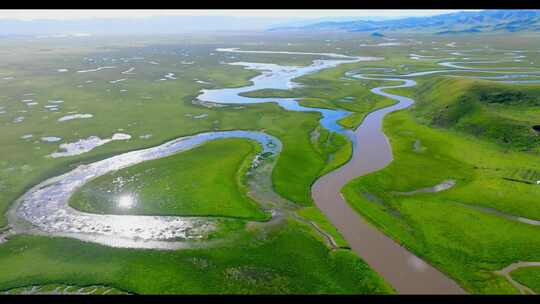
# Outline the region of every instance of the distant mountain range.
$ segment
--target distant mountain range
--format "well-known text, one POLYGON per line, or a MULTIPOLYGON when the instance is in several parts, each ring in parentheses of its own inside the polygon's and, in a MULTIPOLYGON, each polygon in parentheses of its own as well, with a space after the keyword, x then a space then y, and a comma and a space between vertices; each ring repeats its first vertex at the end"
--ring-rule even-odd
POLYGON ((339 17, 335 17, 313 18, 300 18, 294 21, 288 21, 277 24, 270 26, 273 28, 288 28, 301 27, 314 24, 330 22, 344 22, 364 20, 369 21, 378 21, 394 19, 398 19, 398 17, 376 16, 368 16, 364 17, 354 16, 343 16, 339 17))
POLYGON ((0 36, 19 35, 23 36, 34 35, 42 37, 65 37, 70 36, 147 34, 168 34, 202 32, 247 31, 263 31, 272 27, 298 27, 320 22, 342 22, 354 20, 387 20, 389 17, 335 17, 315 18, 289 17, 278 16, 272 17, 255 17, 215 16, 163 16, 120 18, 100 18, 98 13, 95 18, 91 18, 75 20, 62 20, 40 19, 32 20, 0 19, 0 36))
POLYGON ((424 17, 408 17, 404 18, 374 16, 370 17, 353 17, 349 16, 316 18, 278 16, 266 17, 204 16, 163 16, 124 18, 100 18, 98 13, 95 18, 68 20, 51 20, 47 19, 33 20, 0 19, 0 36, 21 35, 21 36, 34 35, 46 37, 133 34, 169 34, 193 32, 258 31, 333 31, 366 32, 373 34, 373 37, 383 37, 386 33, 399 32, 414 32, 433 33, 442 35, 466 33, 540 31, 540 10, 486 10, 482 11, 467 11, 424 17))
MULTIPOLYGON (((0 35, 35 35, 55 37, 85 35, 107 35, 140 34, 170 34, 192 32, 209 32, 251 30, 264 30, 268 28, 283 25, 285 19, 278 17, 245 17, 223 16, 160 16, 125 18, 100 18, 98 13, 95 18, 68 20, 62 20, 40 19, 32 20, 0 19, 0 35)), ((299 21, 303 18, 288 18, 289 22, 299 21)))
POLYGON ((443 35, 467 33, 515 32, 528 31, 540 31, 540 10, 482 10, 484 11, 464 12, 451 13, 427 17, 412 17, 397 19, 377 21, 359 20, 354 20, 339 22, 320 22, 299 26, 275 27, 268 29, 271 31, 337 31, 360 32, 375 32, 384 34, 386 32, 423 32, 443 35))

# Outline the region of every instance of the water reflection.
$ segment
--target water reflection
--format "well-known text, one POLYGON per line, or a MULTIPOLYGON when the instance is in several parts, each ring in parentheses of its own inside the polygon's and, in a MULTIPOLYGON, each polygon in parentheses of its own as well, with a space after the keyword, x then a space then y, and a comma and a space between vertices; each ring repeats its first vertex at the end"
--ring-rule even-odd
MULTIPOLYGON (((75 191, 94 178, 149 160, 160 158, 191 149, 211 140, 223 138, 244 138, 256 141, 263 147, 261 153, 268 152, 277 156, 281 150, 281 143, 277 138, 261 132, 251 131, 223 131, 204 133, 178 138, 155 147, 123 153, 106 159, 78 167, 62 175, 51 178, 33 187, 18 200, 9 213, 10 225, 16 230, 29 232, 25 221, 32 224, 32 233, 71 237, 117 247, 146 248, 159 248, 170 249, 185 246, 181 243, 176 241, 201 239, 216 228, 216 221, 205 217, 157 216, 95 214, 82 212, 70 207, 68 203, 70 197, 75 191)), ((116 208, 127 210, 134 207, 138 201, 137 195, 133 193, 123 193, 115 199, 116 208)))
POLYGON ((132 208, 135 204, 136 200, 133 194, 126 194, 121 196, 120 196, 117 201, 118 201, 118 207, 122 208, 123 209, 128 209, 132 208))

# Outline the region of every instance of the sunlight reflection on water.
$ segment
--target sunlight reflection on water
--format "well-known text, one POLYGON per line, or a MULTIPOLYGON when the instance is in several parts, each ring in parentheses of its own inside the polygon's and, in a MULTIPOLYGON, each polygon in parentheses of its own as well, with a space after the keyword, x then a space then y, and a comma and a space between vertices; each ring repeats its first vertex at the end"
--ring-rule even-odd
POLYGON ((123 209, 128 209, 132 208, 135 204, 136 200, 134 196, 131 194, 126 194, 121 196, 120 196, 117 201, 118 201, 118 207, 122 208, 123 209))

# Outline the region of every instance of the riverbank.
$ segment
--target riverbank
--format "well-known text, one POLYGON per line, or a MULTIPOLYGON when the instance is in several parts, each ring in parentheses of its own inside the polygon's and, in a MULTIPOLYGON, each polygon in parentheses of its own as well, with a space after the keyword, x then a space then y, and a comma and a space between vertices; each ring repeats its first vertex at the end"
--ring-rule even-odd
MULTIPOLYGON (((466 205, 488 207, 516 215, 536 219, 535 207, 539 189, 534 185, 513 182, 502 178, 507 174, 523 168, 537 171, 537 156, 521 152, 511 152, 497 144, 479 139, 461 132, 429 127, 419 123, 413 113, 403 111, 390 114, 384 123, 384 131, 389 137, 395 161, 382 170, 356 179, 348 183, 342 191, 350 205, 371 223, 402 244, 453 277, 466 289, 476 293, 520 293, 504 278, 494 272, 518 260, 536 261, 540 259, 535 249, 540 246, 536 225, 519 221, 475 208, 470 208, 466 205), (395 192, 406 192, 438 184, 445 179, 454 179, 457 185, 449 189, 435 193, 418 193, 406 197, 395 192), (414 148, 418 141, 422 149, 414 148)), ((415 104, 415 113, 425 113, 419 108, 415 104)))

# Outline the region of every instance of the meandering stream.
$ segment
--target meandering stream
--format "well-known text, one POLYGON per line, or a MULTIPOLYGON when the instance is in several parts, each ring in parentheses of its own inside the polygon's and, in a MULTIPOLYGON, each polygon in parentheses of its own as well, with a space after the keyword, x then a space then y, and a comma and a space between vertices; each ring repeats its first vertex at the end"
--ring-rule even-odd
MULTIPOLYGON (((107 173, 146 161, 168 156, 197 146, 207 141, 222 138, 238 137, 256 140, 263 148, 263 152, 271 152, 277 155, 281 150, 281 143, 277 138, 261 132, 249 131, 225 131, 221 132, 210 132, 179 138, 152 148, 129 152, 79 167, 65 174, 51 178, 33 187, 17 200, 7 214, 13 233, 26 233, 70 237, 116 247, 172 249, 194 247, 193 243, 188 244, 186 241, 199 239, 215 229, 214 220, 203 217, 116 215, 90 214, 73 209, 68 204, 68 200, 75 191, 91 180, 107 173)), ((340 59, 315 60, 312 65, 301 67, 282 66, 274 64, 246 63, 230 63, 262 71, 262 74, 251 79, 252 85, 239 88, 208 90, 203 90, 197 98, 203 102, 234 104, 247 104, 273 101, 289 111, 316 111, 322 114, 321 124, 328 129, 342 133, 350 133, 338 124, 338 120, 350 114, 346 111, 311 108, 300 106, 296 99, 253 98, 243 97, 238 94, 264 88, 286 89, 295 85, 291 79, 344 63, 380 59, 371 57, 352 57, 336 54, 324 54, 324 56, 340 59)), ((119 205, 128 202, 130 198, 120 198, 119 205)), ((281 214, 275 209, 272 215, 281 214)))
MULTIPOLYGON (((242 62, 230 63, 263 72, 251 80, 252 84, 244 87, 207 90, 202 90, 197 100, 209 103, 236 104, 246 104, 274 102, 286 110, 321 113, 321 125, 332 131, 347 135, 353 142, 353 156, 347 164, 320 178, 313 184, 312 193, 315 203, 339 230, 355 252, 361 256, 372 268, 380 274, 400 293, 459 294, 465 292, 456 283, 439 271, 413 254, 367 222, 347 204, 339 191, 351 179, 381 169, 392 161, 392 151, 389 143, 381 128, 383 118, 388 113, 408 107, 415 101, 407 97, 386 93, 384 89, 411 87, 417 85, 414 80, 404 78, 453 71, 449 70, 429 71, 396 76, 347 73, 347 77, 368 80, 379 80, 400 82, 402 84, 373 88, 372 93, 396 100, 396 104, 370 113, 354 132, 343 128, 336 122, 351 113, 346 111, 299 106, 297 98, 253 98, 241 96, 242 93, 263 89, 288 89, 296 86, 292 79, 345 63, 378 60, 383 58, 367 57, 357 57, 328 53, 275 52, 269 51, 241 51, 237 49, 217 49, 226 52, 267 53, 317 55, 333 58, 314 61, 312 65, 301 67, 285 66, 270 64, 242 62)), ((232 137, 248 138, 259 142, 265 151, 277 154, 282 150, 279 140, 265 133, 253 131, 224 131, 203 133, 180 138, 152 148, 129 152, 79 167, 65 174, 48 179, 30 189, 13 205, 8 214, 10 225, 17 232, 70 237, 112 246, 143 248, 156 248, 169 249, 184 248, 185 242, 177 240, 194 239, 212 229, 212 221, 205 218, 189 217, 108 215, 82 213, 68 206, 68 198, 79 188, 92 179, 110 172, 148 160, 160 158, 195 147, 209 140, 232 137)), ((447 67, 462 68, 454 64, 447 67)), ((480 71, 468 67, 467 71, 480 71)))
POLYGON ((312 194, 316 204, 339 230, 352 248, 358 254, 375 270, 380 274, 401 294, 461 294, 465 292, 457 284, 435 268, 428 264, 400 245, 363 219, 360 215, 350 207, 343 197, 340 191, 346 183, 352 179, 381 169, 392 161, 392 151, 388 140, 381 129, 383 117, 391 112, 409 107, 415 101, 410 98, 384 92, 384 89, 411 87, 416 85, 415 80, 392 78, 373 78, 355 74, 355 78, 370 80, 398 81, 403 83, 395 86, 384 86, 371 89, 373 93, 396 100, 397 104, 373 112, 367 115, 361 125, 354 131, 355 143, 351 160, 346 164, 338 169, 318 179, 312 187, 312 194))
POLYGON ((203 133, 179 138, 151 148, 124 153, 86 165, 82 165, 71 171, 62 175, 48 179, 27 191, 14 205, 8 213, 9 224, 15 232, 31 233, 47 235, 70 237, 116 247, 173 249, 193 247, 193 244, 186 244, 186 240, 199 239, 214 229, 214 222, 205 217, 118 215, 91 214, 75 210, 68 205, 68 200, 75 191, 94 178, 146 161, 164 157, 196 147, 208 141, 223 138, 247 138, 258 142, 266 153, 278 154, 281 149, 281 143, 277 138, 261 132, 249 131, 223 131, 203 133))

